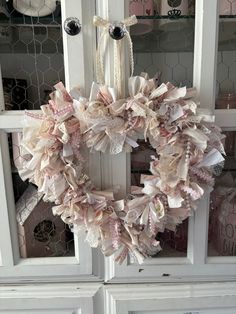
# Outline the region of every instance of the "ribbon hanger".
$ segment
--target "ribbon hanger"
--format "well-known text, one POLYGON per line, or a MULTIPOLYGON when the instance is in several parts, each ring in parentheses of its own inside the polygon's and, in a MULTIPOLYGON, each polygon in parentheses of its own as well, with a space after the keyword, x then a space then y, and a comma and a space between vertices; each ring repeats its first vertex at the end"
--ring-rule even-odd
POLYGON ((94 16, 93 22, 95 26, 104 28, 99 39, 96 57, 96 65, 97 79, 98 83, 103 84, 105 83, 104 65, 103 58, 105 54, 107 48, 109 37, 115 40, 114 43, 114 86, 117 90, 118 97, 120 97, 122 93, 122 76, 121 69, 125 67, 122 65, 121 50, 122 46, 121 45, 123 38, 126 38, 129 46, 130 70, 130 74, 132 77, 134 69, 133 50, 133 46, 131 38, 127 27, 131 26, 137 23, 137 19, 135 15, 134 15, 120 22, 116 22, 112 23, 98 16, 94 16))

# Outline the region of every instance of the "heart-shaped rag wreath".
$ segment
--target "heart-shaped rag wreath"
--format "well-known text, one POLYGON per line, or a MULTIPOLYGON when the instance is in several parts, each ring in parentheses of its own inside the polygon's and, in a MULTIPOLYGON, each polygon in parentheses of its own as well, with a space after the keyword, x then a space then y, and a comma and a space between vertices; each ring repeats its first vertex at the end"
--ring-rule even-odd
POLYGON ((196 209, 196 201, 201 198, 206 188, 213 185, 214 167, 223 162, 224 149, 221 141, 223 137, 219 128, 213 124, 214 117, 203 110, 199 110, 195 99, 197 90, 184 87, 178 88, 169 83, 156 86, 156 79, 149 79, 145 74, 141 76, 131 76, 128 83, 129 96, 123 99, 117 96, 117 89, 101 84, 93 83, 89 99, 83 98, 76 89, 68 93, 61 82, 57 84, 48 104, 41 106, 41 114, 26 111, 21 146, 21 154, 22 160, 19 173, 23 180, 27 179, 38 187, 39 192, 43 192, 45 201, 54 202, 53 213, 61 216, 63 221, 73 227, 74 232, 86 232, 86 239, 92 247, 99 247, 106 256, 116 253, 116 262, 121 263, 129 253, 141 264, 144 258, 155 254, 162 248, 156 239, 158 232, 162 232, 166 229, 173 230, 196 209), (125 151, 129 152, 138 145, 136 140, 141 136, 150 143, 157 152, 150 163, 150 175, 141 175, 141 183, 144 187, 132 187, 129 195, 125 199, 115 200, 112 192, 98 190, 84 171, 85 160, 81 154, 81 147, 85 145, 93 150, 115 154, 125 151))

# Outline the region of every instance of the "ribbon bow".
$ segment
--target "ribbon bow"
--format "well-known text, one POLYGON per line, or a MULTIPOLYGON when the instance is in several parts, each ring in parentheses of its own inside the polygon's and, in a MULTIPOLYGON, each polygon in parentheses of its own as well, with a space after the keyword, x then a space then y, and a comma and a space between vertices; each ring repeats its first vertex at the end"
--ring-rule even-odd
MULTIPOLYGON (((98 16, 94 16, 93 22, 95 26, 104 28, 103 30, 98 43, 96 61, 97 81, 102 84, 106 83, 105 82, 104 67, 103 57, 105 53, 107 47, 109 36, 109 30, 114 24, 98 16)), ((115 40, 114 43, 114 86, 116 87, 118 96, 119 98, 121 95, 122 84, 121 71, 122 67, 121 52, 121 43, 122 37, 121 40, 115 40)), ((131 77, 133 74, 134 68, 133 51, 133 47, 131 38, 129 33, 126 27, 132 26, 137 23, 137 19, 135 15, 134 15, 120 22, 119 25, 123 26, 124 38, 127 38, 129 47, 130 67, 131 77)))

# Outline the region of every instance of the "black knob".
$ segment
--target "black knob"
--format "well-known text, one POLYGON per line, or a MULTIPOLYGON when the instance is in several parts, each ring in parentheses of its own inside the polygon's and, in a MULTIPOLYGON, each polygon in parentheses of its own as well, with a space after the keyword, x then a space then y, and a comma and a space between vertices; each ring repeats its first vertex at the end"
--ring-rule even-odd
POLYGON ((123 23, 113 23, 115 24, 111 24, 109 28, 109 33, 111 37, 112 38, 116 40, 120 40, 121 39, 125 36, 126 32, 126 29, 123 23))
POLYGON ((74 36, 80 33, 81 29, 81 25, 79 19, 78 19, 74 17, 71 17, 67 18, 64 22, 64 29, 68 35, 74 36))

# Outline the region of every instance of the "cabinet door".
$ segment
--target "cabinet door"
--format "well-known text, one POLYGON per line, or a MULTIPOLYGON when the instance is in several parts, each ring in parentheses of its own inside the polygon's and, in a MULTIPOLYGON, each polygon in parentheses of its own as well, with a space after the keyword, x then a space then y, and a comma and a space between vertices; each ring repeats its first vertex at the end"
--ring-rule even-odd
POLYGON ((221 127, 225 136, 224 140, 226 155, 223 171, 217 176, 214 190, 211 194, 211 202, 209 206, 208 241, 207 252, 207 263, 216 269, 222 265, 227 273, 231 270, 233 275, 235 275, 236 255, 236 223, 235 219, 236 211, 236 199, 234 195, 236 188, 235 174, 236 166, 236 152, 235 148, 236 130, 236 77, 235 73, 236 65, 235 58, 236 52, 235 39, 236 41, 235 33, 231 30, 235 28, 236 8, 235 3, 228 4, 227 1, 219 1, 219 20, 218 24, 219 30, 219 35, 216 44, 218 54, 217 57, 216 78, 214 82, 215 92, 215 104, 212 106, 215 111, 216 121, 221 127))
MULTIPOLYGON (((233 30, 234 15, 219 16, 218 2, 213 0, 205 1, 201 0, 191 1, 183 1, 176 10, 180 10, 179 16, 171 19, 169 14, 176 14, 175 10, 167 10, 170 1, 129 1, 123 1, 123 6, 116 9, 115 1, 107 1, 103 8, 102 14, 110 20, 121 20, 130 13, 138 14, 139 25, 130 29, 134 50, 135 76, 142 72, 148 72, 152 77, 157 72, 160 82, 170 81, 178 86, 195 86, 198 91, 198 98, 200 102, 200 107, 209 109, 209 112, 214 113, 214 109, 216 85, 216 76, 218 87, 220 78, 223 83, 227 83, 227 73, 230 73, 231 86, 235 86, 235 75, 231 66, 235 56, 234 34, 229 38, 229 30, 233 30), (219 49, 226 49, 223 60, 219 59, 217 69, 217 48, 219 23, 220 27, 219 37, 224 32, 227 38, 223 40, 224 47, 219 49), (230 46, 231 52, 231 62, 227 50, 230 46), (225 23, 222 27, 222 18, 225 23)), ((212 258, 207 256, 208 238, 208 223, 211 198, 207 191, 202 199, 198 204, 198 209, 192 212, 192 216, 179 227, 176 232, 164 232, 160 238, 163 249, 159 254, 139 265, 131 259, 127 259, 123 265, 116 265, 113 258, 105 258, 106 272, 105 278, 107 281, 122 282, 129 280, 134 282, 149 281, 213 280, 217 278, 221 280, 229 279, 236 276, 235 258, 231 257, 212 258)), ((109 187, 118 185, 122 187, 120 196, 124 196, 129 191, 130 183, 136 185, 139 180, 140 173, 148 173, 148 163, 153 152, 149 144, 145 143, 140 139, 140 150, 134 150, 130 155, 124 153, 114 156, 103 156, 104 171, 103 184, 109 187)), ((215 110, 216 123, 228 130, 235 130, 235 109, 225 110, 215 110)), ((235 232, 232 226, 227 226, 228 237, 233 237, 235 232)), ((235 252, 235 242, 231 242, 231 246, 235 252)), ((112 69, 107 69, 107 75, 112 74, 112 69)), ((211 224, 210 228, 214 228, 214 224, 211 224)))
POLYGON ((0 314, 21 314, 25 313, 34 314, 57 314, 55 313, 64 314, 91 314, 95 313, 99 314, 103 314, 102 309, 97 300, 97 296, 101 293, 99 284, 59 284, 61 285, 53 284, 48 285, 28 286, 17 286, 5 287, 1 289, 0 300, 0 314))
POLYGON ((157 314, 161 313, 170 314, 204 314, 223 313, 232 314, 236 312, 235 283, 213 283, 211 284, 196 284, 188 285, 184 284, 178 285, 158 285, 150 284, 146 285, 142 284, 132 285, 110 285, 105 288, 106 308, 105 314, 157 314))
MULTIPOLYGON (((0 20, 1 34, 3 34, 0 52, 1 73, 2 79, 0 104, 1 108, 0 119, 0 174, 1 180, 0 187, 1 207, 0 216, 2 226, 0 232, 0 280, 4 281, 25 280, 40 280, 45 281, 58 278, 77 278, 82 275, 93 276, 95 272, 92 268, 92 252, 88 245, 84 243, 83 238, 79 240, 59 218, 52 215, 51 204, 43 202, 38 196, 36 188, 31 184, 22 181, 17 171, 16 165, 22 161, 19 152, 19 141, 24 113, 24 109, 37 111, 41 105, 46 103, 55 83, 62 81, 68 90, 78 85, 87 97, 93 77, 93 60, 95 36, 95 30, 91 23, 95 10, 95 1, 64 1, 50 1, 51 4, 34 7, 30 1, 28 6, 23 7, 23 1, 10 1, 5 4, 6 13, 1 16, 0 20), (64 21, 70 17, 79 19, 82 26, 81 32, 73 37, 64 32, 64 21)), ((93 159, 99 159, 99 154, 89 156, 88 168, 91 172, 95 181, 99 186, 100 174, 100 168, 93 166, 93 159)))

